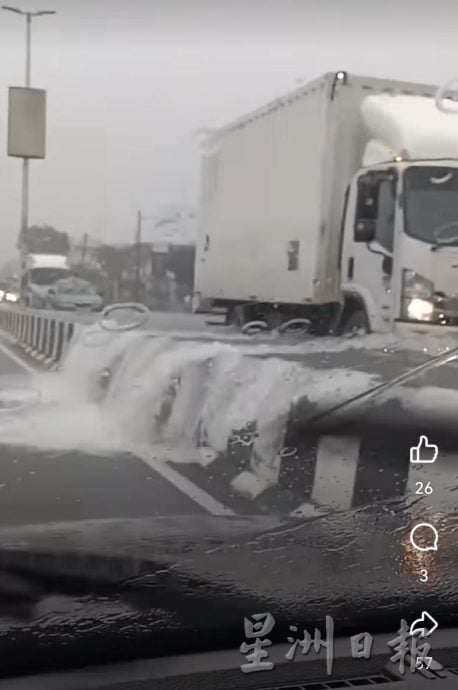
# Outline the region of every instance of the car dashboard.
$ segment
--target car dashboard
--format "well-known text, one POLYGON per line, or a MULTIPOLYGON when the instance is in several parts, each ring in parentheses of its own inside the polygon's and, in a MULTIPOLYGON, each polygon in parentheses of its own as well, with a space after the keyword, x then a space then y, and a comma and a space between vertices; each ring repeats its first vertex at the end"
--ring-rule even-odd
POLYGON ((355 688, 366 690, 377 688, 384 690, 418 690, 427 689, 455 690, 458 686, 458 629, 436 630, 430 641, 432 662, 429 669, 411 671, 411 660, 408 653, 405 658, 405 673, 401 673, 398 664, 392 664, 392 652, 387 644, 393 635, 378 635, 374 637, 371 658, 354 658, 349 653, 348 638, 335 638, 332 675, 327 675, 325 650, 314 652, 290 662, 284 658, 289 645, 273 645, 269 651, 269 658, 275 666, 268 671, 242 672, 244 658, 238 649, 139 660, 38 675, 0 679, 0 690, 201 690, 337 690, 355 688))

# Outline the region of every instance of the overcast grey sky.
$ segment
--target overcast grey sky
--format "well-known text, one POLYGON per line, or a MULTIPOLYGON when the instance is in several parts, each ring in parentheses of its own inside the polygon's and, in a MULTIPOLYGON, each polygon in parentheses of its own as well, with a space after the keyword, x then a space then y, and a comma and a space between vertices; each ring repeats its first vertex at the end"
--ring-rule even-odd
MULTIPOLYGON (((199 128, 217 126, 295 87, 297 79, 309 80, 325 72, 341 69, 361 74, 437 83, 458 74, 458 0, 382 0, 137 0, 17 0, 22 9, 56 9, 56 16, 34 19, 32 85, 48 91, 48 143, 46 160, 31 162, 30 222, 49 223, 79 238, 85 232, 108 241, 130 241, 133 237, 137 207, 151 215, 161 204, 198 201, 199 173, 199 140, 195 133, 199 128)), ((24 84, 25 23, 21 16, 0 12, 0 248, 3 260, 12 256, 19 225, 21 162, 6 156, 7 86, 24 84)))

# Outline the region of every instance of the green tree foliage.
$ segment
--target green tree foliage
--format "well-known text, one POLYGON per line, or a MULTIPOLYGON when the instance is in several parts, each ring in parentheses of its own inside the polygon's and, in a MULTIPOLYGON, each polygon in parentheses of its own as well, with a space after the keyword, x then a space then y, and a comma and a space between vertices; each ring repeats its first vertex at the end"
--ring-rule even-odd
POLYGON ((22 250, 26 253, 45 254, 58 254, 67 255, 70 250, 70 241, 67 233, 60 231, 49 225, 44 224, 42 225, 34 225, 30 226, 19 234, 18 243, 18 248, 22 250))

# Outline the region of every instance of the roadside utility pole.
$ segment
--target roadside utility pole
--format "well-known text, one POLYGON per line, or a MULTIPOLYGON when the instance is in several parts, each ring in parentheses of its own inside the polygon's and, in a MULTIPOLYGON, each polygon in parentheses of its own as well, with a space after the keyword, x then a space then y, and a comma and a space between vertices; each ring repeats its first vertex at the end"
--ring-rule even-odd
MULTIPOLYGON (((26 19, 26 55, 25 78, 25 88, 31 88, 31 26, 33 17, 48 15, 53 15, 57 12, 49 10, 44 10, 32 12, 24 11, 19 8, 3 5, 2 9, 8 11, 24 16, 26 19)), ((29 157, 23 157, 22 176, 21 213, 21 237, 25 237, 25 232, 28 227, 29 205, 29 157)))

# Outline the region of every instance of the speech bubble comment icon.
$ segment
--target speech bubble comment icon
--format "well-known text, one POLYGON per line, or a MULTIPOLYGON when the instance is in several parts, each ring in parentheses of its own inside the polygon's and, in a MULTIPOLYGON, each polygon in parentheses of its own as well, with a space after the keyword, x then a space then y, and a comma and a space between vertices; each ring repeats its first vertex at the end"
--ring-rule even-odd
POLYGON ((411 530, 409 539, 413 547, 417 550, 422 552, 437 551, 438 547, 439 535, 437 529, 432 525, 428 523, 419 523, 411 530))

